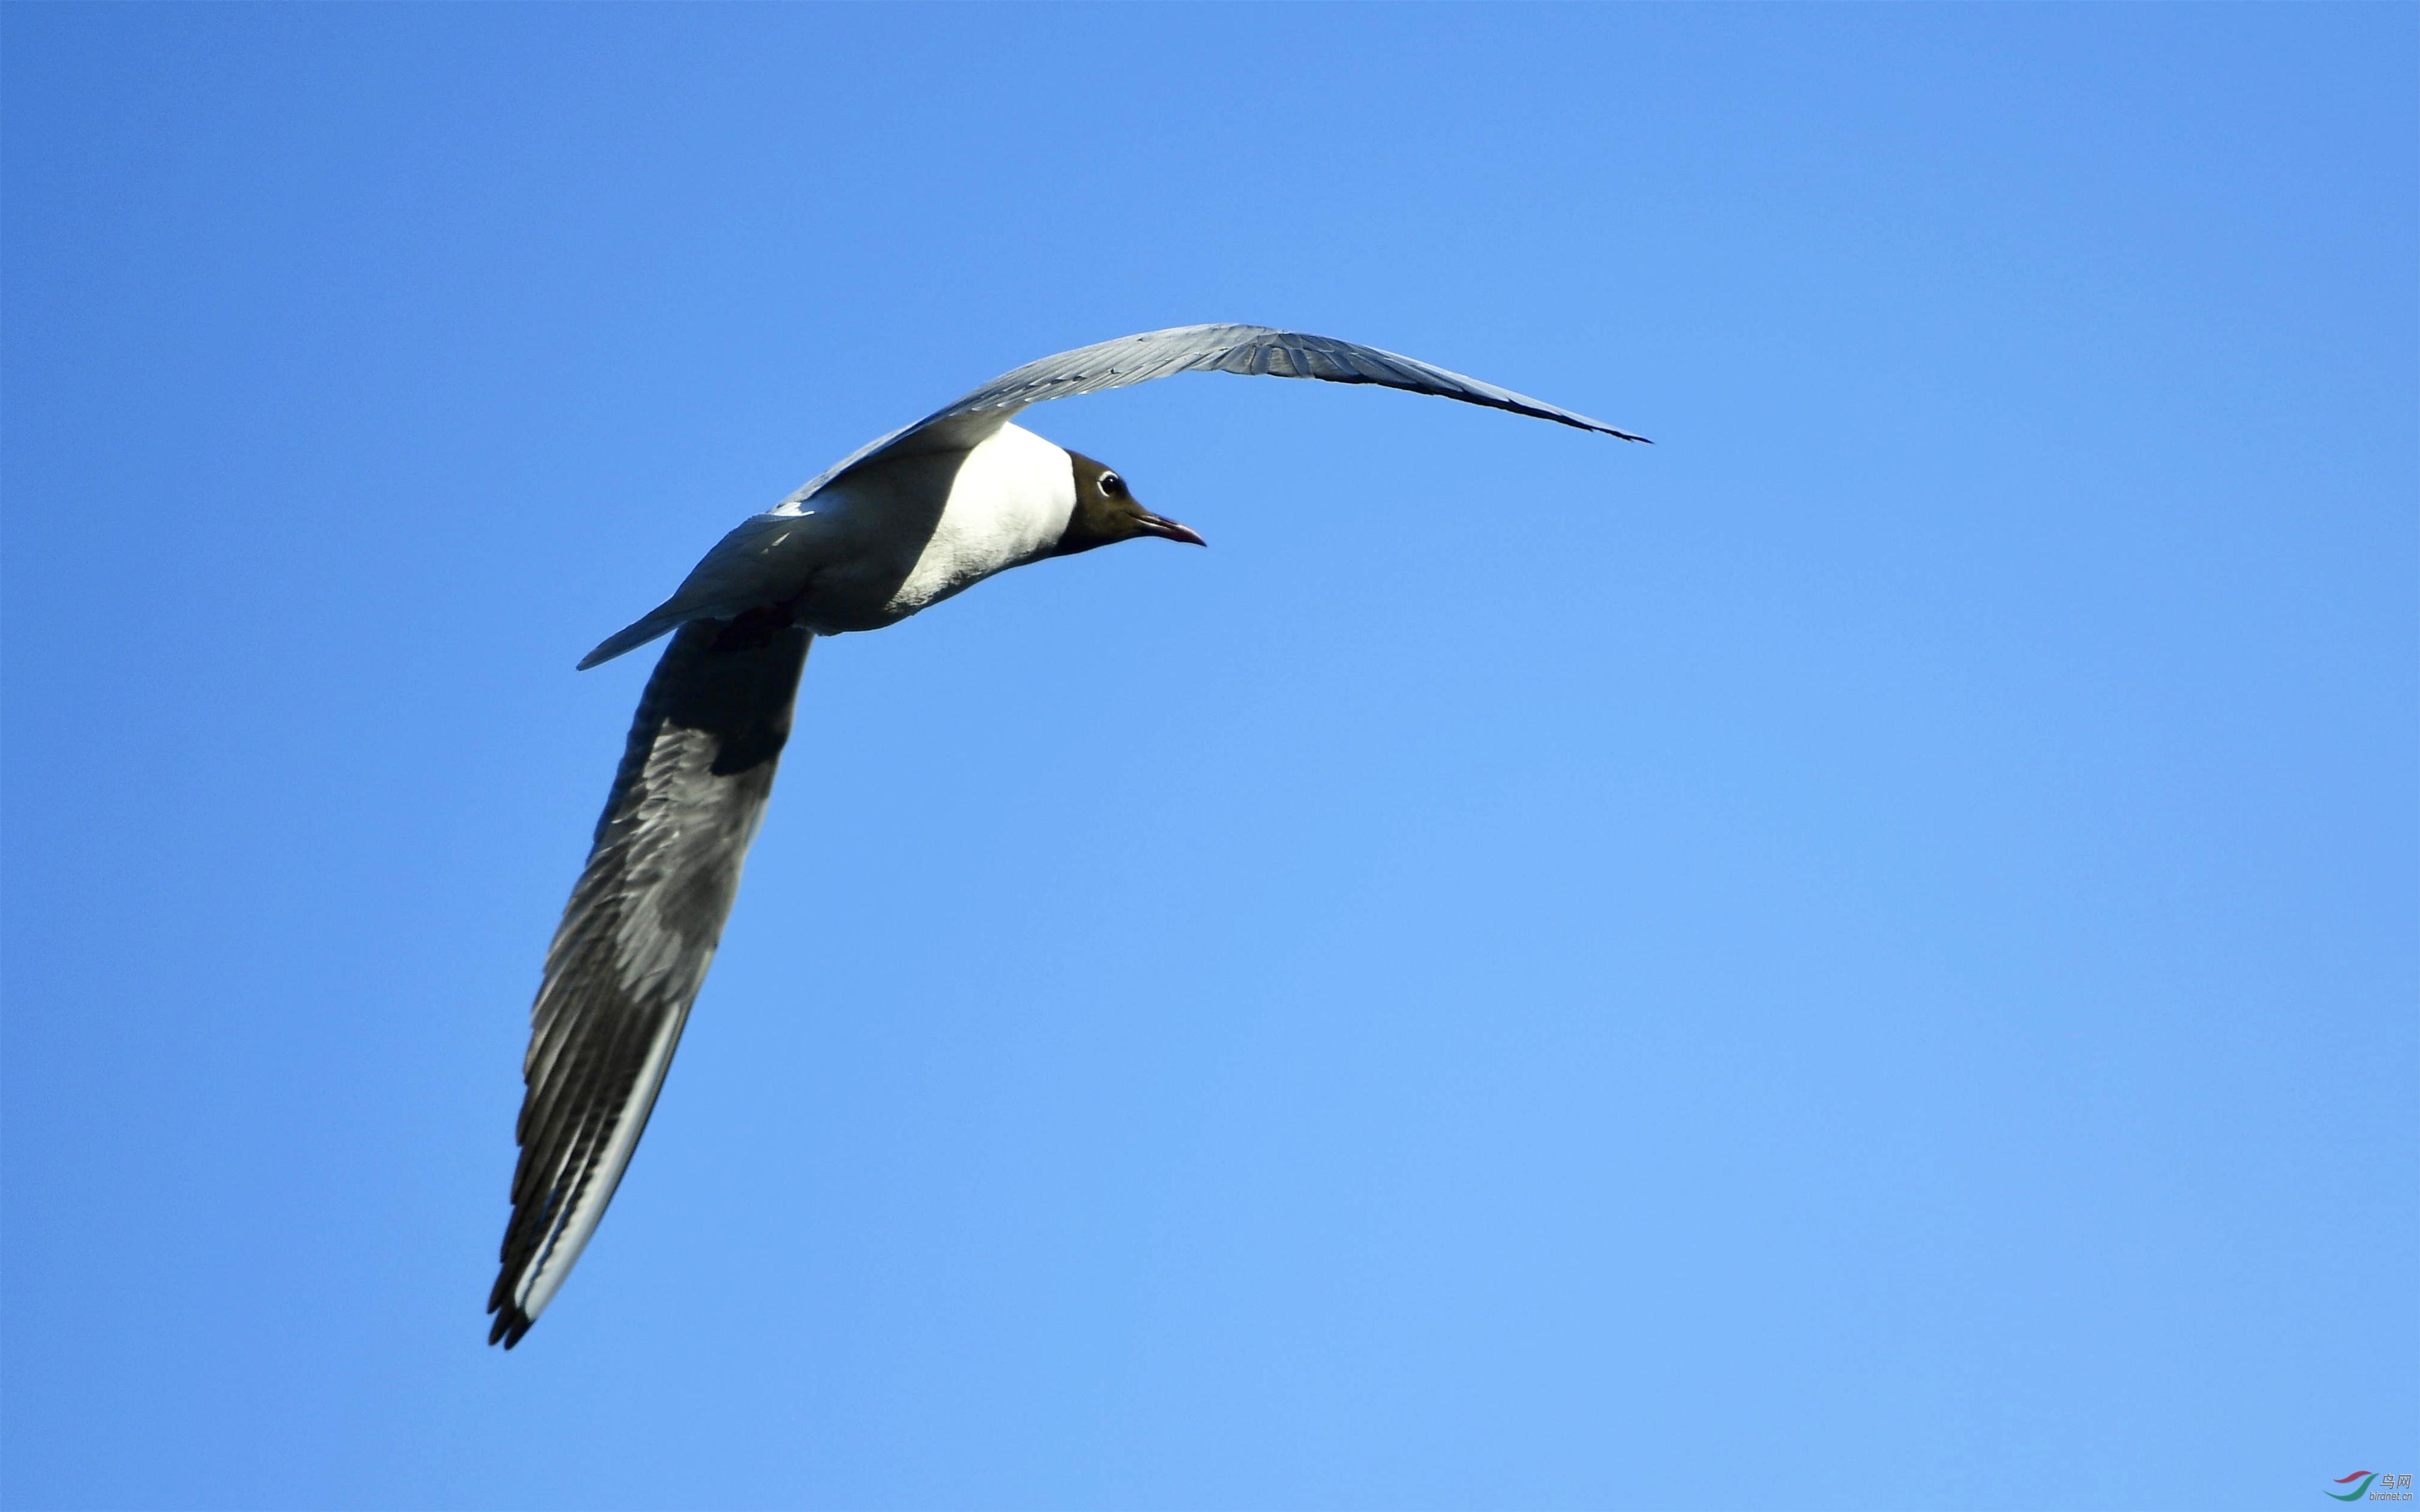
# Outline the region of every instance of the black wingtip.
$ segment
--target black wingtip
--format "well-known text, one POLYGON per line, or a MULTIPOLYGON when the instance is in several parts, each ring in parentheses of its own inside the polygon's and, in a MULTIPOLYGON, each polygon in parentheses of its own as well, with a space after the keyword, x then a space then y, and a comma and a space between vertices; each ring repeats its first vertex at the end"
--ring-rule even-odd
MULTIPOLYGON (((1532 418, 1542 419, 1630 442, 1654 444, 1648 438, 1623 430, 1590 417, 1563 409, 1539 407, 1539 401, 1521 401, 1517 395, 1507 399, 1476 398, 1464 401, 1499 409, 1532 418)), ((1441 393, 1441 397, 1455 398, 1459 395, 1441 393)))
POLYGON ((1653 444, 1650 439, 1584 416, 1574 419, 1562 414, 1542 414, 1541 418, 1554 419, 1567 424, 1575 424, 1581 428, 1634 443, 1653 444))
POLYGON ((492 1346, 501 1343, 506 1350, 512 1350, 534 1325, 534 1319, 518 1305, 507 1304, 497 1311, 491 1325, 488 1342, 492 1346))

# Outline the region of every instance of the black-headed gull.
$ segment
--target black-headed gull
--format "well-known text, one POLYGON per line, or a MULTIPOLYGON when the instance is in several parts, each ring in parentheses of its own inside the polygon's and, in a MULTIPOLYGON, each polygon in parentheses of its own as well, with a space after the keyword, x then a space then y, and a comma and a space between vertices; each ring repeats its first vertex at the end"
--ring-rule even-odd
POLYGON ((1008 568, 1145 535, 1202 545, 1193 530, 1144 509, 1117 471, 1009 423, 1027 405, 1203 370, 1373 384, 1481 404, 1632 440, 1644 440, 1581 415, 1392 353, 1328 338, 1247 325, 1204 325, 1145 332, 1068 351, 1021 367, 863 448, 729 534, 701 561, 668 601, 589 653, 584 669, 671 632, 673 640, 647 684, 590 854, 552 941, 533 1011, 510 1219, 490 1299, 491 1341, 515 1346, 563 1284, 611 1200, 647 1119, 736 894, 745 853, 766 805, 813 637, 883 627, 1008 568))

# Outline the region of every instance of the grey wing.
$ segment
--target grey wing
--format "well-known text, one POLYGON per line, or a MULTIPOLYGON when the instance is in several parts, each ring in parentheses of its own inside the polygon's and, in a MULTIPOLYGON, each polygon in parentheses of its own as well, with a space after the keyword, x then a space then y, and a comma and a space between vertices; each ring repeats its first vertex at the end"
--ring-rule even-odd
POLYGON ((790 496, 796 504, 877 453, 973 443, 1031 404, 1137 384, 1182 373, 1211 371, 1383 386, 1487 406, 1635 441, 1645 439, 1573 411, 1399 354, 1328 337, 1249 325, 1216 324, 1171 328, 1118 338, 1047 357, 1004 374, 915 424, 872 441, 790 496))
POLYGON ((592 850, 550 949, 533 1011, 510 1217, 490 1302, 490 1343, 517 1344, 561 1286, 609 1203, 646 1122, 735 897, 743 860, 768 800, 811 637, 770 615, 689 622, 678 630, 646 686, 592 850))

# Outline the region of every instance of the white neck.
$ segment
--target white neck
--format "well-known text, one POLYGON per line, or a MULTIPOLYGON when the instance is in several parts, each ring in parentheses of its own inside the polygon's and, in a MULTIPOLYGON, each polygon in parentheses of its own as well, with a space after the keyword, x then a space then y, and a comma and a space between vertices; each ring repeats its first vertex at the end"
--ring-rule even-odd
POLYGON ((939 522, 889 608, 895 613, 911 613, 1001 570, 1029 563, 1047 553, 1063 536, 1076 504, 1071 459, 1064 450, 1015 424, 1007 424, 969 452, 955 473, 939 522))

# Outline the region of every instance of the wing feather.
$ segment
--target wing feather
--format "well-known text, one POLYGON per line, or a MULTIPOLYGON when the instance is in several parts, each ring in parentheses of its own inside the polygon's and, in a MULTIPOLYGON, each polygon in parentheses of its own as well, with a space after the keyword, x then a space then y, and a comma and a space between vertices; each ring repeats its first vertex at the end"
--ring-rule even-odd
POLYGON ((1646 439, 1570 410, 1396 353, 1328 337, 1250 325, 1213 324, 1166 329, 1122 337, 1047 357, 1006 373, 915 423, 868 443, 792 494, 783 507, 797 505, 853 468, 881 453, 916 448, 929 428, 943 426, 950 444, 970 444, 1032 404, 1147 382, 1185 372, 1204 371, 1379 385, 1495 408, 1638 442, 1646 439), (979 415, 990 423, 979 428, 964 423, 979 415))
POLYGON ((510 1216, 490 1303, 492 1342, 516 1345, 566 1278, 611 1199, 646 1122, 734 900, 743 861, 770 791, 811 637, 770 615, 690 622, 675 633, 644 692, 590 856, 552 941, 533 1011, 510 1216))

